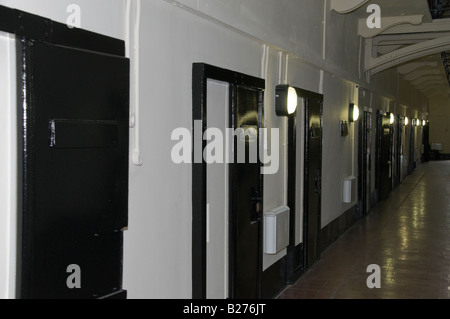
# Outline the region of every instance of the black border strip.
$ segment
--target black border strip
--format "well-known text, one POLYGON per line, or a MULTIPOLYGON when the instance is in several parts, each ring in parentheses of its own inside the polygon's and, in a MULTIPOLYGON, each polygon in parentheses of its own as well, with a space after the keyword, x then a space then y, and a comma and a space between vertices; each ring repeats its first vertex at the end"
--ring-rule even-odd
POLYGON ((17 128, 18 156, 18 183, 17 202, 18 206, 17 217, 17 245, 16 278, 16 298, 22 298, 31 294, 31 287, 33 287, 33 274, 32 270, 28 265, 33 261, 33 252, 31 248, 31 243, 33 235, 34 214, 25 214, 25 212, 34 212, 34 186, 35 182, 34 169, 35 148, 28 145, 34 145, 34 135, 28 132, 34 132, 34 110, 33 95, 25 93, 33 90, 33 82, 29 77, 33 68, 32 50, 28 49, 34 44, 26 38, 22 37, 16 41, 17 71, 17 96, 18 100, 17 105, 17 118, 18 124, 17 128))
MULTIPOLYGON (((195 163, 195 146, 192 156, 192 260, 192 299, 206 299, 206 269, 207 265, 206 258, 206 206, 207 166, 202 158, 202 163, 195 163)), ((193 93, 193 121, 192 126, 194 129, 195 121, 202 121, 202 135, 206 131, 207 125, 207 79, 230 83, 230 85, 238 85, 265 90, 265 80, 240 73, 202 63, 193 63, 193 81, 192 85, 193 93)), ((202 151, 206 146, 206 141, 202 142, 202 151)))
POLYGON ((38 41, 48 42, 57 45, 67 46, 87 50, 120 56, 125 56, 125 42, 117 39, 81 29, 74 28, 70 28, 66 25, 62 23, 56 22, 46 18, 0 5, 0 31, 15 34, 18 36, 24 37, 38 41))

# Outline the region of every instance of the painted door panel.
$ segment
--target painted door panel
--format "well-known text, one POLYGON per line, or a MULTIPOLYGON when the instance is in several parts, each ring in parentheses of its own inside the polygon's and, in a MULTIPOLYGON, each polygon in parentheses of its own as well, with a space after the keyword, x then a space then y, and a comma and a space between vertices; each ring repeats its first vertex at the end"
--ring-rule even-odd
POLYGON ((231 192, 233 197, 232 228, 232 236, 235 240, 233 250, 232 268, 234 271, 232 276, 233 298, 238 299, 259 298, 260 292, 261 253, 262 249, 261 244, 262 201, 261 197, 262 191, 262 185, 261 166, 258 155, 259 145, 259 129, 261 125, 262 103, 262 91, 237 86, 236 91, 236 107, 234 113, 234 129, 242 129, 243 135, 237 134, 235 145, 233 179, 231 192), (240 142, 245 144, 245 163, 238 163, 244 155, 239 147, 240 142))
POLYGON ((360 166, 361 164, 360 173, 360 189, 359 191, 361 203, 361 212, 362 216, 366 215, 369 211, 371 207, 371 181, 372 157, 371 153, 372 145, 372 136, 371 129, 372 131, 371 113, 365 111, 359 123, 360 127, 359 137, 360 139, 359 147, 362 148, 359 150, 360 154, 360 166))
MULTIPOLYGON (((195 161, 192 167, 192 212, 193 216, 192 229, 192 294, 194 299, 203 299, 209 296, 208 290, 217 288, 217 283, 208 282, 208 267, 212 267, 216 261, 211 261, 208 251, 208 240, 215 241, 216 234, 211 234, 212 228, 208 228, 208 223, 218 216, 222 220, 228 217, 228 246, 227 257, 222 255, 218 257, 222 262, 228 258, 228 295, 229 299, 244 298, 252 299, 261 297, 261 276, 262 254, 261 235, 262 190, 263 180, 259 158, 259 130, 263 122, 263 103, 265 80, 202 63, 193 63, 193 125, 205 134, 207 129, 214 126, 216 119, 221 126, 227 121, 229 128, 233 130, 237 129, 234 146, 229 147, 231 156, 226 156, 228 175, 228 192, 219 196, 228 201, 228 215, 227 217, 223 202, 217 216, 212 216, 211 205, 208 212, 208 198, 214 199, 217 195, 208 194, 208 176, 209 164, 205 160, 201 162, 195 161), (223 110, 210 110, 208 99, 213 99, 216 107, 223 110), (226 97, 224 86, 228 86, 229 104, 223 101, 226 97), (220 82, 223 87, 219 88, 215 85, 220 82), (207 93, 214 85, 213 92, 207 93), (219 113, 209 115, 210 111, 219 113), (248 150, 255 149, 255 154, 248 150), (251 161, 248 153, 252 153, 251 161)), ((208 145, 207 140, 199 145, 194 145, 194 151, 201 147, 204 151, 208 145)), ((222 168, 217 171, 223 182, 226 171, 222 168)), ((227 239, 223 238, 219 250, 225 250, 227 239)), ((219 284, 224 292, 227 285, 219 284)), ((222 273, 225 268, 221 266, 218 272, 222 273)), ((224 225, 220 225, 221 231, 225 229, 224 225)), ((220 275, 220 282, 226 275, 220 275)), ((217 182, 210 180, 210 184, 217 182)))
POLYGON ((305 172, 307 180, 305 188, 306 192, 305 198, 307 207, 305 210, 305 239, 306 269, 320 258, 320 241, 321 219, 321 192, 322 170, 322 101, 317 99, 306 99, 306 119, 307 123, 306 138, 306 150, 305 154, 306 158, 306 170, 305 172))
POLYGON ((392 138, 391 131, 390 120, 389 116, 379 113, 378 114, 378 119, 377 138, 378 142, 377 153, 377 177, 378 181, 377 185, 378 193, 378 199, 381 201, 387 199, 392 188, 392 158, 391 154, 392 146, 392 138))
POLYGON ((129 61, 125 58, 28 40, 24 39, 19 46, 23 61, 21 84, 23 88, 23 117, 20 124, 23 152, 23 187, 21 293, 23 298, 97 298, 122 292, 122 231, 128 221, 128 129, 129 107, 129 61), (74 264, 81 268, 81 289, 69 289, 66 282, 68 276, 67 267, 74 264))

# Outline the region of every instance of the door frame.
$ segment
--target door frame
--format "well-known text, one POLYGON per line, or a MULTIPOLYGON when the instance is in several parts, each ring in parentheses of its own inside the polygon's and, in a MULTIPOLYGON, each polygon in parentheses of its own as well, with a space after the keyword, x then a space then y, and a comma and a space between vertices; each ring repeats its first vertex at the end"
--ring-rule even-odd
POLYGON ((370 210, 371 204, 371 167, 372 147, 370 147, 370 154, 368 151, 368 139, 372 140, 372 133, 369 134, 369 125, 372 120, 372 109, 364 108, 358 127, 359 131, 358 151, 359 163, 359 177, 358 181, 360 209, 359 208, 360 217, 366 216, 370 210))
POLYGON ((322 189, 323 167, 323 115, 324 97, 323 95, 310 92, 311 93, 305 101, 305 142, 304 165, 304 201, 303 206, 304 210, 303 219, 303 237, 304 245, 303 258, 304 268, 307 269, 310 262, 308 258, 308 233, 309 227, 308 223, 309 205, 309 183, 315 183, 317 188, 317 181, 309 181, 310 159, 309 145, 310 125, 309 127, 310 120, 309 107, 307 103, 309 99, 315 99, 321 101, 320 110, 320 129, 321 133, 320 142, 320 169, 318 201, 318 208, 317 243, 317 259, 313 261, 310 265, 313 265, 316 261, 320 259, 322 251, 321 246, 322 246, 321 239, 322 203, 322 189))
POLYGON ((383 140, 384 136, 383 119, 386 120, 385 117, 389 113, 379 109, 376 113, 376 163, 375 167, 376 173, 376 203, 380 202, 385 191, 384 187, 388 187, 387 194, 391 193, 393 186, 393 176, 392 172, 393 165, 392 161, 393 155, 392 153, 393 149, 393 143, 394 143, 392 135, 393 126, 389 124, 389 134, 388 157, 391 163, 390 169, 391 169, 390 176, 386 185, 383 185, 383 179, 381 174, 383 170, 383 165, 386 165, 386 163, 383 164, 382 160, 383 140))
POLYGON ((409 152, 409 157, 408 174, 410 174, 415 171, 416 162, 415 161, 415 155, 416 150, 415 146, 416 136, 416 126, 413 121, 414 120, 411 120, 410 129, 409 152))
MULTIPOLYGON (((392 192, 395 188, 396 186, 395 181, 396 177, 395 172, 396 172, 395 168, 396 158, 396 137, 395 122, 394 124, 390 124, 389 128, 390 132, 389 152, 390 164, 390 188, 389 192, 392 192)), ((386 113, 390 116, 391 113, 386 113)))
MULTIPOLYGON (((207 278, 206 274, 207 268, 207 174, 207 165, 203 158, 200 164, 195 162, 195 151, 195 146, 192 156, 192 267, 192 299, 206 299, 207 295, 207 278)), ((243 86, 265 91, 265 80, 255 77, 206 64, 207 63, 193 63, 192 89, 193 93, 193 104, 192 108, 193 114, 193 128, 196 121, 201 121, 202 137, 208 128, 207 117, 207 88, 208 80, 213 80, 228 83, 230 92, 229 96, 230 100, 230 119, 229 123, 233 123, 232 116, 235 96, 234 95, 236 86, 243 86)), ((206 148, 207 142, 202 140, 201 147, 202 151, 206 148)), ((232 277, 233 269, 230 268, 230 282, 232 282, 232 277)), ((231 178, 229 182, 230 187, 234 187, 231 178)), ((232 248, 232 240, 231 236, 229 247, 232 248)), ((230 177, 232 177, 232 172, 230 169, 230 177)), ((228 255, 232 258, 232 252, 228 255)), ((229 290, 232 291, 231 285, 229 290)))
POLYGON ((125 56, 125 41, 117 39, 82 29, 75 28, 69 29, 66 24, 56 22, 46 18, 0 5, 0 30, 17 36, 17 40, 20 41, 24 38, 37 41, 41 41, 56 45, 60 45, 102 53, 120 56, 125 56))
POLYGON ((382 136, 383 138, 382 131, 382 118, 385 112, 381 110, 377 110, 375 114, 376 118, 375 123, 376 130, 375 141, 376 139, 375 148, 376 152, 375 153, 375 159, 376 157, 375 166, 375 189, 376 194, 375 203, 380 202, 381 194, 381 152, 382 136))
POLYGON ((396 174, 395 185, 397 186, 401 184, 402 180, 402 145, 403 127, 402 118, 399 114, 395 117, 396 119, 396 124, 395 122, 396 132, 395 150, 396 156, 396 174))
MULTIPOLYGON (((297 93, 298 99, 303 101, 304 110, 297 109, 297 112, 303 112, 304 122, 300 124, 297 119, 297 115, 288 118, 288 205, 290 209, 290 228, 289 232, 290 244, 288 248, 287 271, 287 284, 292 284, 302 276, 306 269, 306 243, 307 237, 305 221, 307 217, 307 199, 308 189, 307 185, 308 181, 307 175, 308 165, 308 154, 307 149, 308 145, 307 140, 309 132, 308 109, 308 100, 311 99, 321 100, 323 104, 324 95, 294 87, 297 93), (303 163, 304 167, 303 172, 303 204, 298 200, 296 187, 297 181, 297 159, 296 161, 298 143, 297 138, 297 130, 301 129, 304 135, 303 163), (300 222, 296 220, 296 211, 297 205, 303 206, 302 234, 303 233, 302 243, 296 246, 296 225, 300 222)), ((323 133, 323 105, 322 106, 321 122, 322 124, 322 135, 323 133)), ((318 229, 319 245, 320 252, 320 229, 318 229)), ((318 217, 321 221, 321 210, 318 217)), ((323 141, 323 134, 320 140, 323 141)), ((321 153, 322 151, 322 142, 321 144, 321 153)))
MULTIPOLYGON (((23 119, 22 105, 29 107, 30 102, 22 93, 28 84, 21 77, 25 71, 23 67, 28 63, 27 59, 29 55, 28 44, 34 42, 41 42, 95 52, 99 53, 125 57, 125 41, 77 28, 68 28, 66 24, 60 23, 37 15, 0 5, 0 31, 16 35, 17 57, 18 105, 18 155, 17 160, 18 164, 17 221, 17 236, 16 297, 20 298, 27 295, 29 289, 26 285, 29 281, 31 275, 28 265, 32 262, 29 258, 28 247, 32 217, 25 214, 23 210, 32 211, 34 194, 29 186, 33 183, 31 173, 33 169, 31 165, 35 151, 32 147, 24 152, 24 143, 32 141, 33 137, 28 131, 24 133, 23 128, 31 125, 30 119, 23 119)), ((123 290, 109 298, 126 298, 127 293, 123 290)))

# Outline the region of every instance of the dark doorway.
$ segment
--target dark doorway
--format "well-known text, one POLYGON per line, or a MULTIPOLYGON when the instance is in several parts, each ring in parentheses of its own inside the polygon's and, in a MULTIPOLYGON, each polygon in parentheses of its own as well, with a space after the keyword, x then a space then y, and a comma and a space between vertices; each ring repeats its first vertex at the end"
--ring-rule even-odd
POLYGON ((429 162, 430 160, 430 155, 431 149, 430 140, 429 135, 430 137, 430 128, 429 123, 425 121, 424 124, 425 124, 423 128, 423 136, 424 154, 424 162, 429 162))
POLYGON ((396 186, 396 161, 397 157, 396 148, 396 131, 394 123, 391 120, 391 115, 392 114, 388 113, 390 128, 390 139, 389 143, 390 147, 389 156, 389 169, 390 187, 390 191, 392 191, 396 186))
POLYGON ((312 265, 320 256, 321 205, 322 153, 322 120, 323 96, 313 92, 295 88, 300 102, 296 115, 288 117, 288 205, 291 210, 290 223, 290 244, 287 251, 288 255, 287 264, 287 283, 291 284, 298 280, 308 267, 312 265), (297 214, 297 207, 303 207, 303 220, 300 220, 301 213, 297 214), (296 157, 301 157, 302 164, 298 168, 299 162, 296 157), (307 174, 312 170, 313 174, 307 174), (303 190, 303 195, 299 195, 303 190))
POLYGON ((397 116, 396 119, 396 126, 395 124, 396 129, 395 148, 394 146, 395 154, 395 178, 394 185, 397 186, 401 183, 402 179, 402 155, 403 127, 403 122, 404 122, 401 116, 397 116))
POLYGON ((243 135, 235 137, 234 151, 235 156, 231 171, 230 182, 231 206, 230 231, 231 248, 230 255, 230 285, 231 289, 230 296, 235 299, 252 299, 259 298, 260 292, 260 280, 262 265, 262 195, 263 179, 261 173, 261 165, 258 154, 260 142, 259 133, 262 123, 263 91, 249 88, 242 86, 237 86, 233 113, 234 123, 233 129, 241 129, 243 135), (245 143, 245 163, 239 163, 239 143, 245 143))
POLYGON ((321 256, 320 240, 321 226, 321 201, 322 161, 322 125, 323 97, 311 97, 305 99, 306 122, 305 141, 305 184, 304 217, 304 231, 305 253, 305 268, 308 268, 316 262, 321 256))
POLYGON ((361 216, 367 215, 370 210, 371 206, 371 188, 372 154, 372 114, 364 110, 361 120, 359 122, 359 161, 360 165, 359 188, 360 203, 361 207, 360 212, 361 216))
MULTIPOLYGON (((19 122, 20 150, 19 159, 24 163, 19 172, 22 182, 19 196, 22 212, 20 216, 21 256, 18 267, 18 293, 21 298, 122 298, 127 296, 122 287, 123 231, 128 222, 129 77, 129 60, 123 57, 123 51, 90 49, 115 41, 83 31, 70 31, 66 28, 54 23, 52 30, 62 41, 66 38, 77 45, 47 42, 35 37, 18 36, 17 43, 18 52, 19 122), (70 287, 68 281, 72 264, 78 266, 81 287, 70 287)), ((41 19, 25 15, 25 20, 32 19, 39 25, 41 19)), ((45 34, 51 39, 51 34, 45 34)))
POLYGON ((377 154, 376 187, 378 195, 378 200, 381 201, 387 199, 392 188, 392 156, 391 152, 392 148, 392 138, 390 121, 390 117, 384 112, 378 111, 377 114, 377 154))
POLYGON ((409 154, 408 173, 409 174, 410 174, 414 171, 416 167, 416 163, 415 159, 416 153, 415 143, 416 137, 416 127, 414 120, 415 121, 413 118, 411 126, 410 127, 409 154))
MULTIPOLYGON (((230 299, 256 299, 261 297, 262 247, 263 179, 261 172, 262 165, 259 156, 260 139, 259 130, 262 126, 263 120, 263 113, 265 81, 260 79, 201 63, 196 63, 193 67, 193 118, 195 127, 195 121, 200 121, 203 135, 208 127, 207 120, 207 85, 208 79, 227 83, 229 88, 229 121, 235 131, 234 142, 234 157, 228 168, 229 176, 229 249, 228 253, 229 265, 229 283, 228 294, 230 299)), ((207 198, 206 193, 208 168, 205 161, 196 162, 194 153, 193 179, 193 299, 203 299, 207 297, 207 218, 207 198)), ((201 145, 203 150, 207 145, 204 140, 201 145)), ((199 146, 196 140, 194 150, 199 146)))

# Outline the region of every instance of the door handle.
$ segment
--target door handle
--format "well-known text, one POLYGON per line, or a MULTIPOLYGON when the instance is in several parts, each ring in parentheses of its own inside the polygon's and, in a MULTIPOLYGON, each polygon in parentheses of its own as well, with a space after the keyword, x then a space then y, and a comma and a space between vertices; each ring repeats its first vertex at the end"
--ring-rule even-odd
POLYGON ((260 222, 262 221, 262 200, 261 195, 259 190, 255 188, 252 188, 251 206, 252 208, 251 219, 251 223, 260 222))

